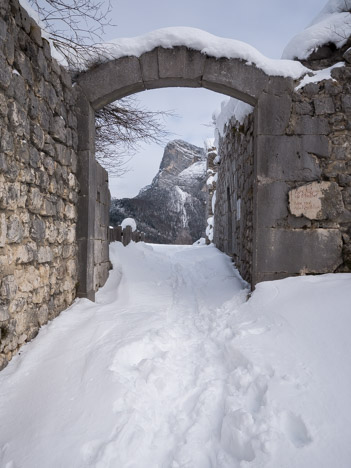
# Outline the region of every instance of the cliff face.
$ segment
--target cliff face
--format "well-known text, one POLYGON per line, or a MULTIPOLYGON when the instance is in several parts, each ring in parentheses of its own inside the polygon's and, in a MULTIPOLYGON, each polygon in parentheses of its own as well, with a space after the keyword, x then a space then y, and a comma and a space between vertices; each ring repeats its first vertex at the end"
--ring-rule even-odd
POLYGON ((142 189, 136 197, 129 199, 112 199, 110 211, 110 219, 111 225, 119 225, 125 217, 131 217, 135 219, 139 230, 145 232, 147 242, 160 243, 191 244, 205 233, 205 207, 206 163, 204 150, 181 140, 175 140, 167 143, 158 173, 150 185, 142 189))

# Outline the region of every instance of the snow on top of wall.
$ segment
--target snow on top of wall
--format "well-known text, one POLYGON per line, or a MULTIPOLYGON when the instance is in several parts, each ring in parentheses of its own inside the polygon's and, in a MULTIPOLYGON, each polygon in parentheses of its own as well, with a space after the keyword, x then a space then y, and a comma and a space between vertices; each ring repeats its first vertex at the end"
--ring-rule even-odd
POLYGON ((221 104, 221 109, 219 113, 214 113, 213 117, 216 123, 215 130, 215 146, 218 148, 219 137, 224 135, 225 129, 226 124, 233 118, 241 125, 248 114, 249 115, 254 109, 252 106, 244 102, 234 98, 230 98, 225 100, 221 104))
POLYGON ((130 226, 131 227, 133 232, 136 231, 137 227, 136 222, 133 218, 126 218, 122 221, 121 225, 122 229, 124 229, 128 226, 130 226))
POLYGON ((213 138, 208 138, 204 140, 204 147, 206 152, 207 152, 213 148, 215 147, 215 139, 213 138))
POLYGON ((282 55, 282 59, 293 59, 297 58, 301 60, 308 58, 310 54, 321 46, 330 42, 335 44, 337 48, 342 47, 347 41, 351 34, 351 13, 347 10, 351 10, 351 0, 330 0, 309 26, 302 32, 294 36, 285 48, 282 55))
POLYGON ((50 37, 50 33, 45 29, 45 25, 41 19, 37 11, 34 10, 27 0, 19 0, 20 5, 25 9, 27 13, 37 24, 41 30, 41 36, 46 39, 49 43, 51 52, 51 56, 62 66, 67 66, 67 61, 63 56, 55 47, 50 37))
POLYGON ((38 14, 32 7, 29 3, 28 0, 19 0, 20 5, 24 8, 29 16, 43 29, 43 24, 38 14))
POLYGON ((324 80, 328 80, 332 79, 333 81, 337 81, 333 79, 331 75, 331 71, 335 68, 341 67, 345 65, 345 62, 339 62, 330 67, 320 70, 315 71, 312 76, 308 75, 307 75, 302 79, 300 83, 295 89, 298 90, 303 87, 309 83, 317 83, 324 80))
POLYGON ((308 71, 301 63, 289 60, 269 59, 249 44, 237 40, 218 37, 199 29, 187 27, 170 27, 156 30, 145 35, 129 38, 119 38, 104 44, 100 44, 96 46, 96 52, 91 52, 87 58, 87 62, 81 67, 86 68, 92 63, 101 62, 128 56, 134 56, 139 57, 144 53, 152 50, 157 47, 172 48, 176 46, 185 46, 191 49, 197 50, 204 54, 217 58, 233 58, 240 59, 255 65, 269 75, 278 76, 291 77, 295 79, 299 78, 308 71))

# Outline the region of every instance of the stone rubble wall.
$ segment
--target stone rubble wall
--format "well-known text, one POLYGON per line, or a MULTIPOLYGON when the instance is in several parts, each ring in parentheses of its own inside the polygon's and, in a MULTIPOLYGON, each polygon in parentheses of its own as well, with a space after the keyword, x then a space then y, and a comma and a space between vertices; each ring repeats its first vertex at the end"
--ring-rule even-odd
POLYGON ((97 193, 95 211, 95 225, 94 260, 94 287, 96 292, 101 286, 104 285, 108 277, 109 271, 111 268, 111 264, 109 260, 109 212, 111 196, 108 187, 108 173, 97 161, 96 163, 97 193))
POLYGON ((214 231, 215 245, 233 257, 243 277, 254 285, 259 281, 276 279, 303 274, 351 271, 351 87, 351 54, 347 44, 344 51, 337 51, 336 56, 313 61, 313 69, 332 66, 344 54, 345 66, 333 69, 330 79, 308 84, 301 88, 291 80, 277 80, 263 91, 254 113, 240 127, 237 122, 231 122, 227 127, 225 137, 221 139, 219 150, 221 161, 218 171, 214 231), (237 202, 241 198, 240 220, 237 220, 237 202))
POLYGON ((233 119, 227 126, 225 136, 220 138, 219 147, 220 164, 218 168, 218 175, 216 191, 216 201, 214 217, 214 242, 218 248, 232 257, 243 278, 251 284, 252 279, 253 237, 253 207, 254 161, 254 119, 252 113, 245 118, 243 125, 233 119))
POLYGON ((48 42, 42 38, 40 29, 16 0, 0 1, 0 231, 0 370, 4 367, 21 346, 35 336, 42 325, 55 317, 72 303, 76 295, 77 277, 76 209, 79 187, 76 176, 77 164, 77 122, 74 108, 75 96, 70 77, 52 58, 48 42))
MULTIPOLYGON (((69 73, 52 58, 49 43, 42 37, 40 28, 19 4, 18 0, 0 0, 0 238, 0 371, 24 343, 36 336, 40 327, 71 305, 79 290, 77 237, 78 203, 81 188, 79 180, 84 183, 84 174, 77 161, 78 144, 76 94, 69 73)), ((108 248, 108 217, 110 198, 107 172, 95 161, 96 194, 94 240, 94 285, 96 290, 105 283, 110 267, 108 248)))
POLYGON ((293 108, 286 134, 301 135, 302 139, 312 134, 319 135, 318 144, 308 150, 313 163, 305 167, 309 175, 309 181, 289 181, 285 189, 288 193, 288 215, 284 220, 290 228, 320 232, 324 243, 329 237, 329 244, 327 248, 330 252, 334 251, 334 260, 329 271, 346 272, 351 272, 351 118, 351 65, 346 62, 346 66, 332 70, 332 79, 307 85, 293 94, 293 108))

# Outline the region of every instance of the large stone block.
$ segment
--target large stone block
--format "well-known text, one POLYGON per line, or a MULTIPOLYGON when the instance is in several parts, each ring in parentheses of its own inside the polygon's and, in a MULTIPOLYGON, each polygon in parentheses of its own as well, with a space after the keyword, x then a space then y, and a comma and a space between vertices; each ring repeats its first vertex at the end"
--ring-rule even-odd
POLYGON ((16 296, 17 290, 17 286, 14 275, 9 275, 7 276, 6 276, 2 279, 0 292, 1 296, 3 299, 12 300, 16 296))
POLYGON ((291 95, 294 91, 295 86, 296 86, 295 82, 292 78, 280 76, 270 76, 266 86, 264 90, 269 94, 273 94, 279 96, 289 94, 291 95))
POLYGON ((5 213, 0 213, 0 247, 4 247, 6 243, 7 225, 6 221, 6 217, 5 213))
POLYGON ((281 221, 288 216, 288 195, 289 187, 285 182, 276 181, 263 184, 258 184, 256 193, 257 203, 256 207, 257 213, 257 223, 259 227, 271 227, 276 226, 279 221, 281 221))
POLYGON ((97 239, 95 239, 94 242, 94 261, 95 265, 100 263, 103 261, 102 258, 102 241, 97 239))
POLYGON ((305 149, 305 143, 303 139, 295 136, 257 136, 257 174, 258 178, 266 178, 275 180, 296 181, 309 181, 318 179, 321 174, 321 169, 318 159, 305 149))
POLYGON ((156 82, 159 78, 159 72, 158 74, 159 69, 158 64, 158 50, 157 48, 152 51, 145 53, 139 58, 141 66, 142 78, 146 86, 148 82, 156 82))
MULTIPOLYGON (((0 323, 3 322, 5 322, 10 319, 10 316, 8 310, 8 306, 4 305, 5 304, 0 304, 0 323)), ((1 339, 1 335, 0 337, 1 339)), ((0 369, 1 371, 1 367, 0 369)))
POLYGON ((66 143, 66 131, 65 122, 63 118, 59 116, 57 116, 53 118, 51 132, 53 139, 58 141, 64 144, 66 143))
POLYGON ((206 58, 206 56, 200 52, 183 47, 175 47, 171 49, 160 48, 158 50, 158 55, 159 77, 161 78, 175 78, 187 80, 194 80, 198 81, 200 86, 201 79, 203 75, 206 58))
POLYGON ((325 158, 329 157, 330 153, 329 146, 329 140, 327 136, 323 135, 314 134, 312 135, 301 135, 301 151, 304 152, 315 155, 319 157, 325 158))
POLYGON ((80 75, 78 79, 78 83, 91 104, 97 110, 114 101, 130 94, 141 91, 145 89, 142 78, 139 59, 135 57, 124 57, 117 60, 109 61, 89 70, 89 71, 80 75))
POLYGON ((330 129, 328 121, 325 117, 319 116, 314 116, 316 117, 305 115, 301 115, 296 118, 290 130, 291 134, 302 135, 327 135, 330 133, 330 129))
POLYGON ((78 297, 85 297, 93 301, 95 300, 94 277, 94 241, 91 239, 86 239, 78 239, 78 282, 77 293, 78 297))
POLYGON ((11 215, 8 220, 7 225, 7 242, 10 243, 21 243, 23 239, 24 234, 24 230, 23 225, 20 219, 17 215, 11 215))
POLYGON ((77 234, 77 239, 94 239, 95 215, 95 197, 80 196, 78 200, 77 213, 78 213, 77 234))
POLYGON ((281 96, 277 96, 273 94, 262 93, 258 99, 257 126, 257 135, 284 135, 289 124, 292 107, 292 98, 287 94, 281 96))
POLYGON ((342 262, 342 242, 341 233, 336 229, 317 229, 311 230, 299 229, 291 230, 270 228, 272 229, 259 229, 256 234, 257 238, 257 252, 256 275, 258 281, 263 280, 266 273, 283 273, 291 275, 297 274, 316 273, 325 273, 335 271, 342 262))
POLYGON ((254 105, 267 84, 269 77, 264 72, 253 65, 248 64, 242 60, 236 59, 218 59, 211 57, 207 57, 203 77, 203 87, 232 96, 254 105))
POLYGON ((53 255, 50 247, 48 246, 41 246, 40 248, 39 246, 37 258, 38 258, 38 263, 44 263, 51 262, 53 259, 53 255))
POLYGON ((5 58, 0 53, 0 88, 7 90, 5 89, 7 89, 11 82, 11 76, 12 76, 10 67, 9 67, 5 58))
POLYGON ((331 114, 335 112, 335 108, 332 97, 322 97, 320 98, 316 98, 313 100, 316 114, 318 115, 331 114))

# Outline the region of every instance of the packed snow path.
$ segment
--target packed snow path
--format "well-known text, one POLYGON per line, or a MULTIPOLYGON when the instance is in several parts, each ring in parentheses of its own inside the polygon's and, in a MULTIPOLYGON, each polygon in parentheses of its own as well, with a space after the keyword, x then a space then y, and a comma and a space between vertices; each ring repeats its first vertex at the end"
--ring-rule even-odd
POLYGON ((250 300, 246 302, 248 291, 226 256, 213 247, 158 246, 139 243, 124 248, 119 242, 110 246, 114 268, 106 285, 97 295, 97 303, 80 300, 43 329, 35 340, 24 347, 22 351, 0 375, 0 467, 5 468, 162 468, 221 468, 250 467, 349 468, 351 464, 350 396, 351 384, 349 361, 351 353, 350 336, 351 275, 330 275, 290 279, 261 284, 250 300))

